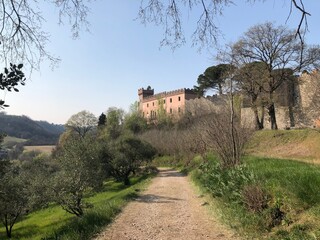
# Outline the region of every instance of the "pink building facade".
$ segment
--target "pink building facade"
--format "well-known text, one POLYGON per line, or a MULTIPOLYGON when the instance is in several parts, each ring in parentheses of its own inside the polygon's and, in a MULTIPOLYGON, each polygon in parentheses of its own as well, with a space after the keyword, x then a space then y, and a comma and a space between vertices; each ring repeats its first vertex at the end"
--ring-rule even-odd
POLYGON ((143 116, 144 117, 149 120, 156 120, 159 116, 159 115, 164 113, 176 119, 180 117, 184 113, 187 99, 188 100, 197 98, 197 94, 193 90, 189 89, 182 89, 154 94, 154 89, 149 89, 151 88, 145 89, 142 88, 138 90, 139 100, 139 108, 143 116))

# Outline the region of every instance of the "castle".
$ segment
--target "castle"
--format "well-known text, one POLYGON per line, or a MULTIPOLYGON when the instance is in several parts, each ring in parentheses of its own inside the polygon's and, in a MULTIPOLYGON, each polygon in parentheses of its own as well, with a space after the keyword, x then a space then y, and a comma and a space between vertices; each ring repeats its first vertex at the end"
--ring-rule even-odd
POLYGON ((149 120, 154 120, 158 118, 162 114, 166 114, 175 118, 179 118, 185 111, 186 102, 191 99, 197 98, 197 94, 193 90, 184 88, 173 91, 166 92, 162 92, 154 95, 154 89, 151 89, 151 86, 146 89, 142 88, 138 90, 139 100, 139 109, 143 117, 149 120))
MULTIPOLYGON (((285 82, 275 93, 276 103, 275 101, 277 125, 279 129, 311 127, 320 127, 320 72, 316 70, 309 73, 307 72, 302 73, 294 82, 285 82)), ((187 111, 188 105, 203 107, 207 104, 213 104, 216 108, 220 108, 224 106, 225 102, 222 97, 216 96, 204 98, 198 98, 197 94, 192 89, 182 89, 154 94, 154 90, 149 87, 145 89, 142 88, 138 90, 139 100, 139 109, 143 116, 150 121, 156 120, 160 114, 168 114, 174 118, 178 119, 183 114, 187 111)), ((241 106, 241 121, 254 124, 254 114, 249 102, 243 96, 241 106)), ((266 129, 270 128, 269 123, 268 114, 264 114, 266 129)), ((191 111, 196 113, 196 108, 191 111)))

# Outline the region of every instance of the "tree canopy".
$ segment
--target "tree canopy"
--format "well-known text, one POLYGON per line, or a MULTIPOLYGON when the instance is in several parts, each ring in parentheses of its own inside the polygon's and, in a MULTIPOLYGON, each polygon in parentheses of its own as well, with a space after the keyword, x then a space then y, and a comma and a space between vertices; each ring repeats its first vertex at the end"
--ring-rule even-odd
POLYGON ((94 114, 91 113, 85 110, 71 116, 69 119, 66 124, 66 128, 69 129, 78 134, 82 137, 85 137, 85 135, 96 127, 98 123, 98 121, 94 114))
POLYGON ((198 86, 195 86, 195 88, 198 92, 203 93, 210 89, 217 90, 220 95, 223 94, 223 86, 225 82, 228 77, 228 73, 232 67, 230 64, 219 64, 215 66, 208 67, 203 74, 200 74, 197 80, 197 82, 198 86))

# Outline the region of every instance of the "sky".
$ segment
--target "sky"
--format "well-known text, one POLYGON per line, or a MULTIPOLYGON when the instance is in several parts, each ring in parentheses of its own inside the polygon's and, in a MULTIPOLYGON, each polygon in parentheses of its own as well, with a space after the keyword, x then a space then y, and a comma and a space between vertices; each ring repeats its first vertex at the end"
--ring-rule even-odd
MULTIPOLYGON (((0 92, 0 99, 4 99, 10 107, 5 109, 6 114, 19 115, 25 115, 35 120, 43 120, 57 124, 64 124, 72 115, 84 110, 91 112, 97 116, 111 107, 123 108, 127 112, 131 104, 138 100, 137 90, 150 85, 156 93, 184 88, 192 88, 196 83, 198 75, 204 72, 207 67, 218 64, 215 59, 217 52, 215 48, 200 50, 192 45, 190 38, 194 27, 195 19, 192 13, 186 13, 183 22, 187 41, 185 45, 173 51, 168 47, 161 47, 160 42, 163 38, 163 27, 149 24, 145 26, 137 19, 140 1, 125 0, 115 1, 98 0, 91 3, 88 18, 90 25, 90 32, 82 31, 79 38, 74 40, 67 24, 62 26, 58 25, 58 12, 51 5, 43 9, 46 22, 43 29, 51 34, 47 49, 62 60, 52 71, 49 62, 43 61, 40 71, 34 72, 28 79, 25 86, 19 88, 20 92, 0 92)), ((289 0, 270 0, 253 3, 237 0, 236 4, 225 8, 223 15, 216 18, 216 22, 223 35, 219 39, 219 46, 222 47, 226 44, 237 41, 241 35, 253 25, 271 21, 278 25, 287 25, 291 28, 297 28, 300 19, 300 15, 293 13, 287 22, 290 8, 289 0)), ((320 0, 305 0, 305 7, 312 14, 308 21, 309 29, 306 41, 310 44, 320 44, 320 32, 319 28, 320 18, 320 0)))

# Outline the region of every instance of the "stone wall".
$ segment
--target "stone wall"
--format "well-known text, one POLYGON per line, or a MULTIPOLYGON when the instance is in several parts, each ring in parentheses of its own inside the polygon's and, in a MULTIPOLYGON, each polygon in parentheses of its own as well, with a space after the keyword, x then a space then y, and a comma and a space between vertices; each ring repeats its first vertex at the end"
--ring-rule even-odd
POLYGON ((300 76, 299 80, 298 89, 299 87, 298 103, 295 109, 296 114, 297 118, 297 126, 302 127, 320 127, 320 75, 319 71, 314 71, 310 73, 304 73, 300 76))

